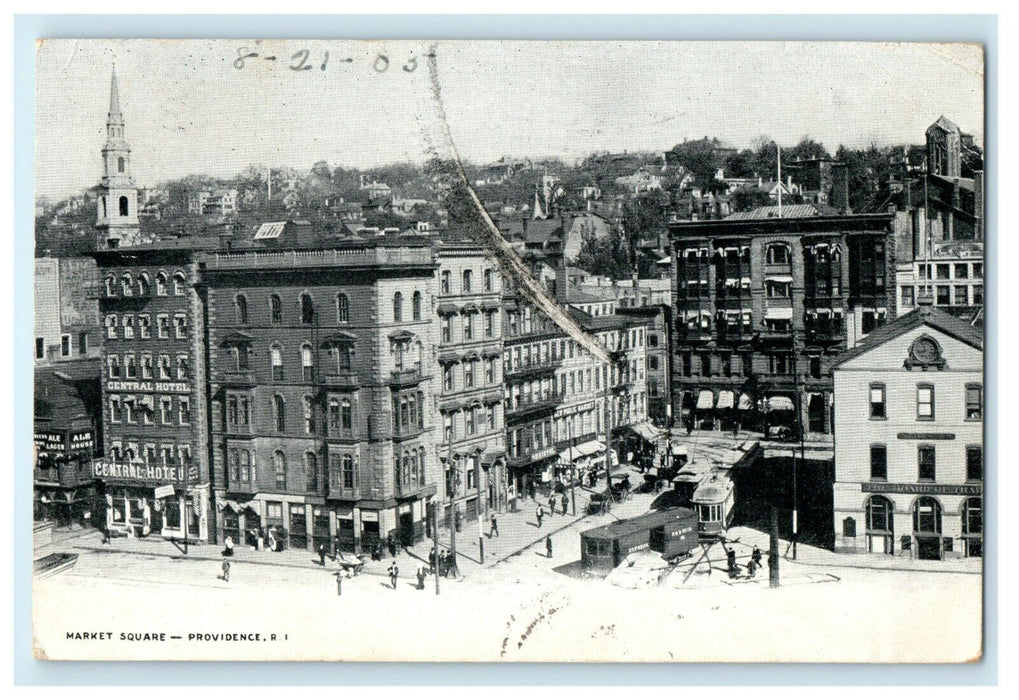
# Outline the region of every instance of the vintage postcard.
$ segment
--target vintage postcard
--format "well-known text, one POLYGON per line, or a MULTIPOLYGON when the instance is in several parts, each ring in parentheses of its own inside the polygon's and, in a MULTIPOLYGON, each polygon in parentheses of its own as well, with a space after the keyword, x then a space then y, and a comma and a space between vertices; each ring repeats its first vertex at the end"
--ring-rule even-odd
POLYGON ((310 41, 252 40, 41 40, 35 53, 34 644, 38 659, 147 660, 870 662, 963 663, 982 658, 984 449, 984 57, 981 45, 907 43, 310 41))

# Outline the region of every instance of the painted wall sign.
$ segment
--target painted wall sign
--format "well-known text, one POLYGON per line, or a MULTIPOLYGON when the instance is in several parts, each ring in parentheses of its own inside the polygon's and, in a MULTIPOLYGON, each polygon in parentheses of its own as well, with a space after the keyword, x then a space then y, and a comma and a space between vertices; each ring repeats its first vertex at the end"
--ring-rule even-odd
POLYGON ((34 441, 35 445, 39 450, 44 451, 53 452, 57 451, 62 452, 65 450, 65 438, 64 433, 47 431, 45 432, 36 432, 34 435, 34 441))
POLYGON ((970 484, 961 485, 955 484, 904 484, 873 482, 864 482, 862 486, 862 491, 872 493, 886 493, 936 495, 982 495, 982 485, 970 484))
POLYGON ((190 384, 186 382, 158 381, 124 381, 112 380, 107 382, 106 386, 107 392, 148 392, 171 393, 190 393, 190 384))
POLYGON ((901 440, 955 440, 957 436, 953 433, 921 433, 901 432, 897 434, 897 438, 901 440))

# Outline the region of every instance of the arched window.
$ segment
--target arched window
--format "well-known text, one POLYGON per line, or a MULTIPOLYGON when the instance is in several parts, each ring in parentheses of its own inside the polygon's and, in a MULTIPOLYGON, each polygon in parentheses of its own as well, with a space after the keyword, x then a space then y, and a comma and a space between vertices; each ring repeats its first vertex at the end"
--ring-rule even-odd
POLYGON ((402 322, 402 294, 399 292, 395 292, 393 299, 393 317, 395 322, 402 322))
POLYGON ((179 296, 185 294, 185 277, 182 272, 178 272, 173 276, 174 295, 179 296))
POLYGON ((314 323, 314 308, 311 296, 307 294, 302 294, 300 298, 301 314, 301 323, 305 325, 314 323))
POLYGON ((158 296, 167 296, 167 277, 165 273, 159 272, 156 278, 156 292, 158 296))
POLYGON ((331 434, 332 433, 340 428, 340 413, 339 400, 335 398, 330 398, 328 409, 328 423, 331 434))
POLYGON ((119 215, 125 217, 129 215, 129 202, 128 197, 122 195, 119 199, 119 215))
POLYGON ((314 369, 314 364, 312 348, 309 344, 304 344, 301 348, 302 376, 304 382, 313 381, 314 369))
POLYGON ((315 435, 315 424, 314 403, 312 397, 306 396, 303 400, 303 415, 306 435, 315 435))
POLYGON ((349 323, 349 300, 346 294, 341 293, 336 296, 337 323, 349 323))
POLYGON ((317 457, 314 452, 308 451, 305 455, 306 488, 308 492, 313 492, 317 491, 318 472, 317 465, 317 457))
POLYGON ((790 260, 789 249, 787 245, 782 243, 769 244, 766 250, 766 260, 768 264, 790 264, 790 260))
POLYGON ((124 157, 120 156, 117 160, 117 167, 118 173, 125 173, 125 166, 126 162, 124 157))
POLYGON ((414 291, 412 298, 412 319, 416 321, 421 321, 421 308, 422 296, 420 291, 414 291))
POLYGON ((283 362, 283 355, 281 347, 277 344, 273 344, 270 348, 270 356, 272 377, 274 381, 280 381, 284 379, 283 362))
POLYGON ((116 296, 116 279, 112 276, 107 276, 105 279, 105 286, 106 296, 116 296))
POLYGON ((341 403, 341 428, 345 431, 352 431, 352 405, 350 399, 344 399, 341 403))
POLYGON ((149 276, 144 272, 139 274, 137 282, 139 296, 147 296, 150 291, 150 285, 149 276))
POLYGON ((926 496, 922 496, 915 502, 913 510, 913 524, 915 533, 930 534, 939 534, 942 532, 941 521, 942 509, 940 504, 937 499, 926 496))
POLYGON ((450 294, 450 282, 451 276, 449 271, 443 271, 441 274, 441 294, 450 294))
POLYGON ((130 273, 125 273, 121 279, 121 292, 123 296, 133 296, 133 279, 130 273))
POLYGON ((872 496, 867 500, 866 515, 866 529, 869 534, 891 534, 893 531, 893 505, 890 500, 882 496, 872 496))
POLYGON ((280 450, 276 450, 273 455, 273 462, 276 484, 277 489, 284 490, 286 489, 286 461, 284 453, 280 450))
POLYGON ((230 480, 234 485, 240 481, 240 461, 239 450, 236 448, 230 448, 230 480))
POLYGON ((107 204, 106 197, 101 197, 100 199, 102 215, 103 219, 107 217, 107 204))
POLYGON ((272 414, 274 427, 276 432, 285 432, 285 402, 282 396, 277 394, 272 397, 272 414))
POLYGON ((472 270, 464 270, 462 273, 462 290, 464 293, 468 293, 472 291, 472 270))
POLYGON ((242 293, 235 298, 236 322, 240 325, 247 325, 249 321, 248 314, 248 304, 246 298, 242 293))
POLYGON ((493 291, 493 271, 490 269, 484 269, 484 291, 493 291))

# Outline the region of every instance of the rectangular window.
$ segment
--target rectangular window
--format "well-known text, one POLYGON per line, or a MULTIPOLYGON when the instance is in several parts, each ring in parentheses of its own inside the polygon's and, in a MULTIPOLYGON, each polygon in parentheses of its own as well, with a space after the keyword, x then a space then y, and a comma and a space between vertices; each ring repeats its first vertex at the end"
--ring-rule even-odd
POLYGON ((122 412, 120 399, 116 397, 111 397, 110 401, 111 413, 111 422, 116 423, 121 422, 122 412))
POLYGON ((142 379, 153 379, 153 357, 149 354, 144 354, 142 357, 142 379))
POLYGON ((983 285, 975 285, 973 288, 973 305, 983 305, 983 285))
POLYGON ((885 384, 872 384, 870 387, 870 418, 875 419, 887 419, 885 389, 885 384))
POLYGON ((157 315, 157 336, 161 339, 169 339, 169 317, 164 314, 157 315))
POLYGON ((138 317, 139 334, 142 339, 147 339, 151 338, 151 322, 149 314, 140 314, 138 317))
POLYGON ((937 279, 941 280, 945 280, 950 279, 950 264, 936 264, 936 271, 937 279))
POLYGON ((43 359, 45 355, 45 351, 44 338, 38 336, 35 340, 35 359, 43 359))
POLYGON ((965 389, 966 409, 965 414, 966 420, 982 420, 982 386, 978 384, 968 384, 965 389))
POLYGON ((982 480, 983 467, 982 456, 982 446, 966 446, 966 477, 967 481, 978 481, 982 480))
POLYGON ((935 419, 934 396, 934 386, 929 384, 921 384, 917 386, 917 420, 922 420, 931 421, 935 419))
POLYGON ((78 355, 86 355, 88 351, 88 336, 87 332, 79 332, 78 337, 78 355))
POLYGON ((936 458, 935 447, 932 445, 920 445, 918 448, 918 479, 922 481, 935 481, 936 477, 936 458))
POLYGON ((955 279, 965 279, 969 277, 968 270, 968 263, 956 263, 954 266, 954 275, 955 279))
POLYGON ((125 339, 130 339, 134 337, 134 317, 130 314, 125 314, 122 320, 123 331, 125 339))
POLYGON ((165 397, 160 399, 161 419, 161 424, 168 425, 172 424, 172 399, 165 397))
POLYGON ((959 285, 954 287, 954 304, 960 306, 965 306, 969 304, 968 293, 968 287, 964 285, 959 285))
POLYGON ((183 339, 187 337, 187 315, 179 314, 174 316, 175 335, 177 339, 183 339))
POLYGON ((871 480, 887 480, 887 450, 885 445, 871 445, 870 450, 870 476, 871 480))
POLYGON ((182 397, 178 400, 179 412, 179 421, 181 425, 189 425, 191 417, 190 408, 190 399, 182 397))
POLYGON ((913 286, 903 286, 901 289, 901 302, 903 307, 911 307, 915 305, 914 288, 913 286))
POLYGON ((61 335, 61 357, 70 357, 70 335, 61 335))
POLYGON ((951 301, 950 297, 951 287, 947 285, 938 285, 936 288, 936 305, 941 306, 951 306, 951 301))

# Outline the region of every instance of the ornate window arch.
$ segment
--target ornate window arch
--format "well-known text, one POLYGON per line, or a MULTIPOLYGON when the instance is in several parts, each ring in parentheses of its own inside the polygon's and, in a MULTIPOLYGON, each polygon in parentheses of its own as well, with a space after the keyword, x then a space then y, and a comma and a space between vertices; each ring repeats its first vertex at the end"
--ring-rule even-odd
POLYGON ((248 309, 248 305, 246 297, 244 294, 238 294, 235 298, 235 304, 236 322, 240 325, 248 325, 249 321, 248 309))
POLYGON ((276 432, 285 432, 286 423, 285 418, 285 400, 283 396, 279 394, 274 394, 272 398, 272 404, 271 406, 274 428, 276 432))
POLYGON ((402 322, 402 302, 403 300, 402 293, 398 291, 393 295, 393 316, 394 322, 402 322))
POLYGON ((336 300, 337 323, 349 323, 349 299, 347 295, 343 293, 337 293, 336 300))

